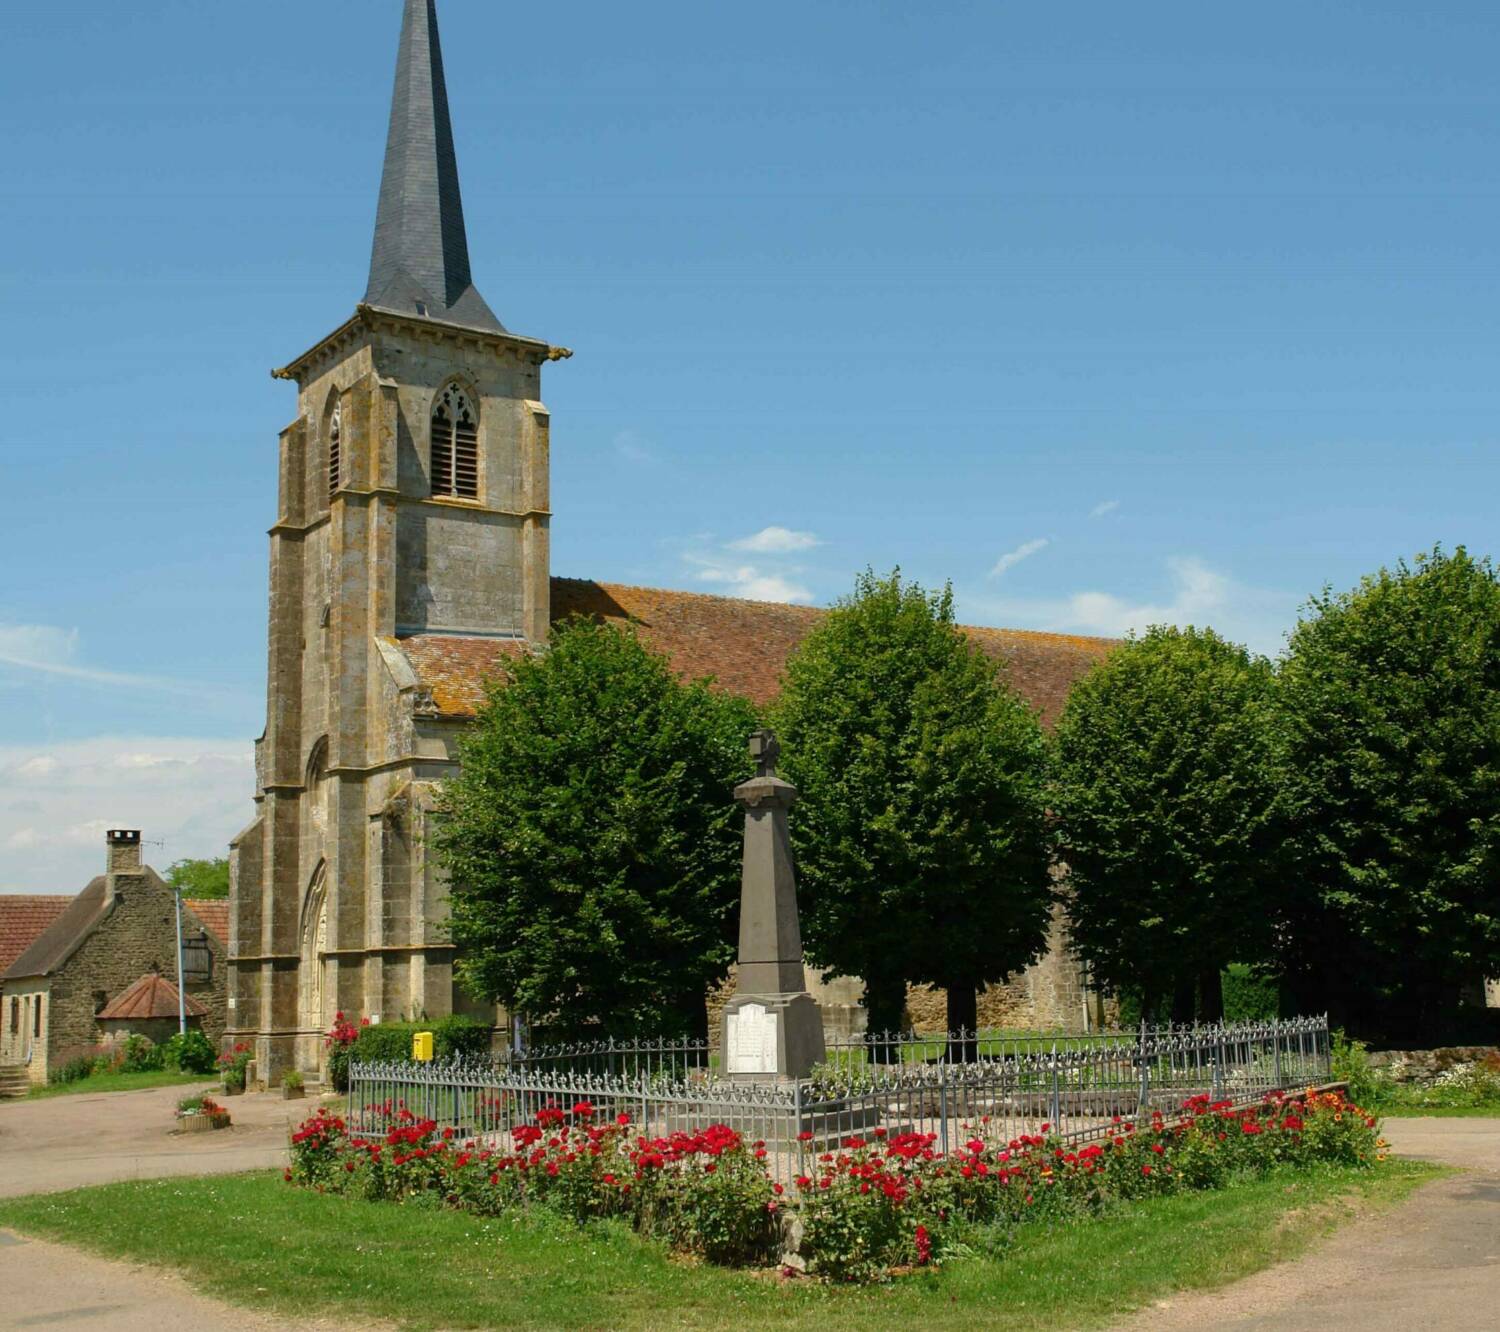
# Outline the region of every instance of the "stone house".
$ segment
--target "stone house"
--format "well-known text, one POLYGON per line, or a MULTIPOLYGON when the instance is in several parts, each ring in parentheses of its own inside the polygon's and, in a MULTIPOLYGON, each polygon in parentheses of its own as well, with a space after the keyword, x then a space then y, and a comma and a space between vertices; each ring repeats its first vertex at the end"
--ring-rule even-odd
MULTIPOLYGON (((108 1033, 98 1019, 112 1001, 151 972, 175 978, 177 965, 174 891, 154 870, 142 863, 140 833, 132 829, 108 832, 106 870, 65 906, 0 976, 0 1065, 24 1067, 31 1082, 40 1085, 70 1055, 97 1047, 108 1033)), ((186 993, 201 1008, 200 1027, 215 1044, 223 1036, 227 992, 225 940, 211 931, 199 911, 211 916, 213 905, 183 903, 186 993)))
MULTIPOLYGON (((472 281, 434 0, 406 0, 368 289, 350 318, 275 374, 297 386, 296 417, 280 436, 278 508, 271 528, 267 723, 256 747, 256 816, 231 844, 229 1037, 252 1042, 261 1075, 273 1080, 289 1066, 316 1073, 335 1011, 389 1018, 467 1011, 501 1023, 501 1015, 455 989, 443 877, 428 853, 427 827, 438 785, 455 770, 457 745, 505 661, 543 646, 551 624, 576 614, 630 624, 681 671, 764 704, 773 697, 785 659, 821 617, 816 609, 552 577, 549 554, 551 415, 541 399, 542 367, 571 357, 567 349, 507 330, 472 281)), ((1110 640, 976 627, 969 632, 1045 719, 1055 719, 1072 683, 1113 648, 1110 640)), ((1059 918, 1049 959, 993 996, 1017 1020, 1072 1027, 1084 1019, 1083 983, 1059 918)), ((846 1026, 857 1024, 858 982, 840 981, 822 995, 846 1026)))

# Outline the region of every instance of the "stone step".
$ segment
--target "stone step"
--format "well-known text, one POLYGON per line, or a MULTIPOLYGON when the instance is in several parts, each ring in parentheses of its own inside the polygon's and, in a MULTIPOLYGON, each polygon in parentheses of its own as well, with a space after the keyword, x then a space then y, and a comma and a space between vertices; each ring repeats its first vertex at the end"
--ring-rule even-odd
POLYGON ((29 1074, 23 1066, 10 1065, 12 1066, 0 1066, 0 1099, 13 1099, 26 1096, 32 1087, 29 1074))

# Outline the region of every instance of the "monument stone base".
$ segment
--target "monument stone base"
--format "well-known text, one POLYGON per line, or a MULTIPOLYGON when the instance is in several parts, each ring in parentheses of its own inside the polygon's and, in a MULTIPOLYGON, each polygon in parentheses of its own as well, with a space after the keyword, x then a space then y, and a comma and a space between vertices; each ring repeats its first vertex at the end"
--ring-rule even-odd
POLYGON ((821 1010, 811 995, 805 992, 793 994, 736 994, 723 1009, 723 1040, 724 1074, 730 1077, 766 1081, 800 1079, 826 1058, 821 1010))

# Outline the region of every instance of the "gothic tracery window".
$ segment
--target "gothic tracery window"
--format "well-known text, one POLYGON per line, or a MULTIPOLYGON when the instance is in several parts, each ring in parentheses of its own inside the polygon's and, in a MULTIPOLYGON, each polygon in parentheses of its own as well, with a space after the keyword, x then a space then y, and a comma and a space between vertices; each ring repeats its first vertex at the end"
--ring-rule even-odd
POLYGON ((328 487, 330 500, 340 487, 342 479, 341 428, 341 404, 336 402, 329 420, 328 433, 328 487))
POLYGON ((439 397, 431 422, 431 492, 435 496, 473 499, 478 497, 478 430, 477 415, 463 389, 458 384, 450 384, 439 397))

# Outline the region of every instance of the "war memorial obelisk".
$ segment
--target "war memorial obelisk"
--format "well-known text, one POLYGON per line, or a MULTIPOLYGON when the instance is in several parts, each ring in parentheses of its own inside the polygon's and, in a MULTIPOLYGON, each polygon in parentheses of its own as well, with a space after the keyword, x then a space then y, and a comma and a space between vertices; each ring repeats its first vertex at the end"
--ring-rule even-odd
POLYGON ((773 733, 763 730, 753 734, 749 746, 757 764, 757 775, 736 788, 733 796, 746 809, 736 992, 723 1011, 724 1072, 732 1078, 763 1081, 801 1078, 826 1057, 821 1009, 806 988, 788 813, 799 792, 774 773, 780 747, 773 733))

